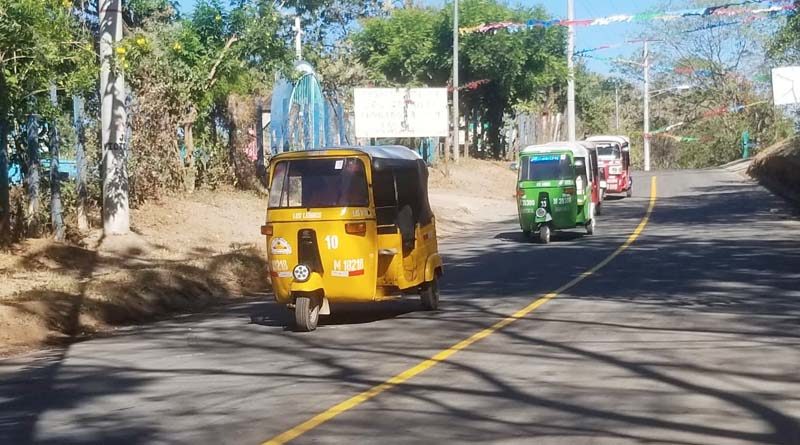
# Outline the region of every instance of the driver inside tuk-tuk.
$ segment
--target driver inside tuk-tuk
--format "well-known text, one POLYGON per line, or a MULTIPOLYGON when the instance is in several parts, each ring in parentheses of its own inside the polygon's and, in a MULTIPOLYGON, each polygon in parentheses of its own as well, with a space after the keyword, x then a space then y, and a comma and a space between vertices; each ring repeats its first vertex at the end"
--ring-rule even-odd
POLYGON ((620 159, 621 157, 621 151, 618 144, 608 144, 604 145, 598 146, 597 151, 599 157, 607 158, 620 159))

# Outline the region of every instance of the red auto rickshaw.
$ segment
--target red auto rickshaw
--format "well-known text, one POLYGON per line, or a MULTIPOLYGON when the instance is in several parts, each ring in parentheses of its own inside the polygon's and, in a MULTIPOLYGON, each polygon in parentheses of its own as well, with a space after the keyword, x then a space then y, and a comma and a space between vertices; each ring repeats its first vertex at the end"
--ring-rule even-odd
POLYGON ((598 162, 601 169, 605 170, 606 176, 606 192, 618 194, 624 193, 628 197, 632 197, 632 187, 633 181, 630 174, 630 142, 628 138, 624 136, 601 135, 588 137, 586 141, 595 142, 598 158, 598 162))
POLYGON ((597 148, 598 143, 586 141, 582 141, 579 143, 586 148, 589 154, 589 161, 592 171, 592 177, 594 178, 592 186, 592 198, 595 203, 595 214, 600 215, 602 212, 602 204, 606 194, 606 169, 600 167, 597 148))

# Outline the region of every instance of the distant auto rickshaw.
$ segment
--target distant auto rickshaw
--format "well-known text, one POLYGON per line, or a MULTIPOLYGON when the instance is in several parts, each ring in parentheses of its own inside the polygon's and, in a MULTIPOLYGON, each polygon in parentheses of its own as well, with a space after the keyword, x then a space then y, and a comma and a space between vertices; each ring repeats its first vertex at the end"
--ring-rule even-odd
POLYGON ((597 144, 593 142, 581 141, 580 143, 586 148, 589 153, 590 160, 589 165, 592 171, 592 176, 594 179, 592 182, 592 199, 595 204, 595 215, 602 215, 603 200, 605 199, 607 184, 605 179, 606 177, 605 169, 600 169, 597 148, 597 144))
POLYGON ((583 226, 589 236, 594 234, 596 225, 595 210, 599 200, 599 189, 596 184, 595 171, 589 151, 578 142, 553 142, 547 144, 530 146, 521 150, 518 172, 517 199, 520 226, 524 234, 530 238, 536 232, 541 243, 550 243, 552 231, 568 229, 583 226))
POLYGON ((428 174, 426 165, 416 152, 401 146, 351 147, 281 153, 273 157, 270 163, 270 187, 266 223, 260 230, 266 237, 269 271, 276 301, 294 311, 296 325, 299 330, 310 331, 316 329, 320 315, 330 315, 330 303, 348 302, 353 303, 380 301, 411 293, 420 295, 424 310, 437 310, 439 303, 438 280, 444 269, 438 249, 435 219, 428 200, 427 184, 428 174))
POLYGON ((607 193, 625 193, 627 197, 631 197, 633 181, 630 172, 630 142, 628 138, 624 136, 614 136, 603 135, 599 136, 591 136, 585 140, 596 143, 600 168, 606 170, 607 193))

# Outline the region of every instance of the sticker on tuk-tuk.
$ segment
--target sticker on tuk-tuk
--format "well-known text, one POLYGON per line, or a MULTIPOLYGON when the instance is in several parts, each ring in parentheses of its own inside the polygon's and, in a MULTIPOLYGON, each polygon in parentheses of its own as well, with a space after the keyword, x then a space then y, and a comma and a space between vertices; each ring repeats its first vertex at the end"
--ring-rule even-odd
POLYGON ((293 219, 297 220, 304 219, 318 219, 322 218, 322 213, 320 212, 294 212, 292 215, 293 219))
POLYGON ((335 161, 335 170, 342 170, 344 162, 344 160, 342 159, 335 161))
POLYGON ((272 239, 270 246, 270 253, 277 255, 290 255, 292 252, 292 248, 288 241, 280 237, 276 237, 272 239))
POLYGON ((543 155, 535 155, 531 157, 531 161, 535 163, 541 162, 558 161, 559 159, 559 155, 555 154, 547 154, 543 155))
POLYGON ((364 259, 362 258, 355 259, 335 260, 333 262, 333 267, 331 272, 331 276, 336 277, 350 277, 364 275, 364 259))
POLYGON ((566 195, 556 198, 553 199, 553 205, 563 205, 570 204, 572 201, 572 195, 566 195))
POLYGON ((274 272, 288 271, 289 270, 288 261, 283 259, 279 259, 277 260, 272 260, 270 263, 270 270, 274 272))

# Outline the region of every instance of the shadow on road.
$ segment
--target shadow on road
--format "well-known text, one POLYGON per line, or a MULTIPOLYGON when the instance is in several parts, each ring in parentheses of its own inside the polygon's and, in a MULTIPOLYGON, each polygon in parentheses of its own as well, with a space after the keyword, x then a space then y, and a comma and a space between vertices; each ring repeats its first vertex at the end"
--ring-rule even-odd
MULTIPOLYGON (((732 190, 673 188, 658 200, 650 225, 638 241, 609 265, 532 316, 514 324, 424 374, 370 401, 355 415, 344 414, 321 428, 326 440, 354 443, 367 438, 389 442, 487 442, 549 440, 573 443, 588 441, 687 444, 730 443, 799 444, 800 432, 796 407, 800 405, 800 245, 797 227, 783 229, 770 211, 776 204, 760 190, 725 183, 732 190)), ((139 443, 193 437, 193 442, 216 442, 204 432, 236 431, 238 438, 269 437, 350 396, 371 387, 502 318, 603 260, 627 238, 642 216, 648 200, 641 197, 609 203, 604 220, 613 220, 600 235, 545 246, 522 242, 504 225, 487 228, 498 236, 465 237, 442 247, 447 256, 441 312, 418 312, 418 299, 357 307, 342 306, 313 334, 286 332, 292 314, 271 302, 238 305, 215 313, 187 317, 122 334, 104 348, 122 345, 132 348, 130 360, 124 350, 86 356, 62 366, 67 350, 0 381, 0 438, 12 438, 11 443, 35 443, 36 431, 56 430, 73 421, 76 435, 50 433, 45 443, 139 443), (113 404, 123 394, 133 399, 113 404)))

